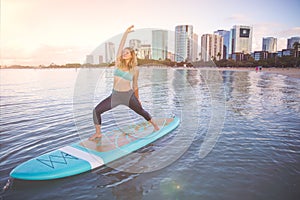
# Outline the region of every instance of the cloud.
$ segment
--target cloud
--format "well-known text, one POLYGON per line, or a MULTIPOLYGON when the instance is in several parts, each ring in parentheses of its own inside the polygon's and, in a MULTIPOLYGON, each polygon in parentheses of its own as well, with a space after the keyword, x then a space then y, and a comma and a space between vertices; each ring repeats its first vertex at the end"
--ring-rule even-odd
POLYGON ((291 37, 296 36, 300 37, 300 27, 295 27, 281 31, 277 34, 279 38, 280 37, 291 37))
POLYGON ((300 36, 300 27, 294 27, 287 29, 286 29, 284 24, 276 23, 260 23, 258 24, 254 24, 253 27, 253 45, 252 50, 254 51, 258 51, 262 50, 262 41, 263 37, 273 37, 277 38, 277 50, 279 51, 286 48, 287 43, 287 39, 294 36, 300 36))
POLYGON ((248 20, 246 15, 238 13, 234 14, 232 14, 232 15, 224 19, 227 21, 237 23, 246 23, 248 20))

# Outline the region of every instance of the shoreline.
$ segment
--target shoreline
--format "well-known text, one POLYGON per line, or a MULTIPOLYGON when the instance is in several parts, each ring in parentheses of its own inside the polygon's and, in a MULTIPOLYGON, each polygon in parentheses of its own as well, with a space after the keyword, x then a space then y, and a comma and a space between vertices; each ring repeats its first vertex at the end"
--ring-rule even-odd
MULTIPOLYGON (((283 75, 294 78, 300 79, 300 68, 279 68, 271 67, 269 68, 262 68, 262 69, 260 72, 258 69, 257 73, 263 72, 275 74, 283 75)), ((256 71, 255 68, 251 67, 216 67, 218 70, 231 71, 256 71)))
MULTIPOLYGON (((294 78, 300 79, 300 68, 292 68, 294 67, 286 68, 266 67, 261 69, 263 70, 258 70, 257 73, 262 72, 263 72, 282 75, 294 78)), ((176 69, 203 69, 207 70, 207 69, 211 70, 228 71, 248 71, 248 72, 252 71, 256 71, 254 67, 171 67, 163 65, 152 66, 154 67, 164 67, 176 69)), ((91 68, 105 68, 109 66, 102 66, 100 67, 12 67, 0 68, 1 70, 4 69, 72 69, 91 68)), ((143 67, 151 67, 149 66, 140 66, 143 67)))

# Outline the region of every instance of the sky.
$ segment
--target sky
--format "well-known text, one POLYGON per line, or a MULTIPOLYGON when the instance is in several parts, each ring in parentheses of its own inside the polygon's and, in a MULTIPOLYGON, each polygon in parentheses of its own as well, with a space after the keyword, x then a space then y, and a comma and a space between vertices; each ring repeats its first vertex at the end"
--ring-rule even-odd
POLYGON ((124 32, 128 26, 134 25, 136 30, 149 28, 154 29, 162 29, 174 31, 176 26, 186 24, 193 25, 194 31, 200 38, 202 34, 212 33, 220 29, 229 30, 235 25, 247 25, 253 27, 253 40, 252 51, 261 50, 262 37, 276 37, 278 41, 278 50, 286 48, 287 38, 300 35, 300 22, 299 18, 300 0, 294 0, 277 1, 269 0, 183 0, 128 0, 124 1, 116 0, 1 0, 0 54, 1 58, 1 65, 48 65, 52 63, 62 65, 68 63, 84 63, 86 55, 90 54, 100 45, 109 39, 124 32))

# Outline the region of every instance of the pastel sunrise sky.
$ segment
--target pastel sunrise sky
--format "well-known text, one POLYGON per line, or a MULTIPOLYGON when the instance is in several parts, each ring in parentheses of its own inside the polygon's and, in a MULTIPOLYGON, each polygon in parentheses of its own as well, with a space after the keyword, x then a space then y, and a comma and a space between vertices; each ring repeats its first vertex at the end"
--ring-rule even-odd
POLYGON ((277 1, 271 0, 253 0, 249 1, 241 0, 128 0, 122 1, 118 0, 1 0, 1 65, 42 65, 74 63, 83 63, 87 55, 91 53, 95 48, 114 36, 121 34, 129 25, 135 25, 135 30, 147 28, 164 29, 174 31, 176 25, 188 24, 193 25, 194 31, 200 38, 202 34, 211 33, 219 29, 230 30, 233 25, 248 25, 253 26, 253 43, 252 50, 261 50, 262 38, 271 36, 278 38, 278 51, 286 47, 286 39, 295 36, 300 36, 300 22, 299 18, 300 0, 294 0, 277 1))

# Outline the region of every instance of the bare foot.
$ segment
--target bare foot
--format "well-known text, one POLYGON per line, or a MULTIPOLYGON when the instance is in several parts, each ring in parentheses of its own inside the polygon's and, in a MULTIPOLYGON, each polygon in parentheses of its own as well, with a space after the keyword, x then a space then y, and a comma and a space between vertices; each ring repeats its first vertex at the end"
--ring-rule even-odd
POLYGON ((152 125, 154 126, 154 130, 157 131, 161 129, 155 124, 156 125, 152 125))
POLYGON ((156 123, 152 121, 151 125, 152 124, 154 128, 154 131, 159 131, 160 129, 156 123))
POLYGON ((100 139, 102 137, 101 130, 101 126, 97 124, 95 124, 95 134, 90 137, 89 140, 92 141, 98 139, 100 139))
POLYGON ((98 139, 100 139, 102 136, 102 134, 95 133, 93 136, 89 137, 90 138, 88 140, 92 141, 98 139))
POLYGON ((159 129, 158 125, 151 119, 149 122, 153 125, 155 131, 158 131, 159 129))

